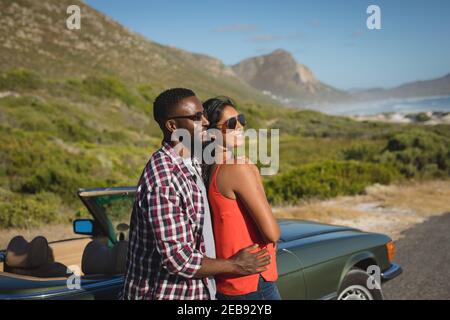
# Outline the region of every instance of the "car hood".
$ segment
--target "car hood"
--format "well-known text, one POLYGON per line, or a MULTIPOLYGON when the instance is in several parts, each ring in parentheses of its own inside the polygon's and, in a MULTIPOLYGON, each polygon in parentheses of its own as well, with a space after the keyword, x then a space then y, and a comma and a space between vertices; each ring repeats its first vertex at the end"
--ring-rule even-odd
POLYGON ((338 226, 308 221, 300 220, 283 220, 279 220, 281 234, 280 241, 286 242, 304 238, 322 234, 344 231, 359 231, 353 228, 342 226, 338 226))

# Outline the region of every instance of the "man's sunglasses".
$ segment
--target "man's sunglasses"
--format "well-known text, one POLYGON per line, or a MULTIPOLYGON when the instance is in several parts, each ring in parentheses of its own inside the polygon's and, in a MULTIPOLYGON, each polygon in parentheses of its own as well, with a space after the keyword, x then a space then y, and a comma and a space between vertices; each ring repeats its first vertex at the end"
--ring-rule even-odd
POLYGON ((198 112, 193 115, 190 115, 176 116, 168 118, 168 120, 173 119, 177 119, 181 118, 188 119, 195 121, 201 121, 204 114, 203 112, 198 112))
POLYGON ((232 129, 232 130, 236 129, 237 125, 237 121, 238 122, 243 126, 247 125, 246 124, 246 120, 244 114, 240 114, 236 116, 228 119, 223 123, 221 124, 217 124, 217 126, 221 126, 225 124, 227 129, 232 129))

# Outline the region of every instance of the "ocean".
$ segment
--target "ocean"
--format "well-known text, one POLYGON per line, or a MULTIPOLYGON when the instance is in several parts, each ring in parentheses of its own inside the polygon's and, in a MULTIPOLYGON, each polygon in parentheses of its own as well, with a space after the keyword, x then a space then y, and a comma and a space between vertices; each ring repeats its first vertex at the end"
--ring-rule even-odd
POLYGON ((318 109, 322 112, 335 115, 371 115, 383 113, 400 113, 404 114, 431 111, 435 111, 450 112, 450 96, 434 96, 432 97, 424 97, 401 99, 391 99, 374 101, 343 104, 337 104, 324 106, 318 109))

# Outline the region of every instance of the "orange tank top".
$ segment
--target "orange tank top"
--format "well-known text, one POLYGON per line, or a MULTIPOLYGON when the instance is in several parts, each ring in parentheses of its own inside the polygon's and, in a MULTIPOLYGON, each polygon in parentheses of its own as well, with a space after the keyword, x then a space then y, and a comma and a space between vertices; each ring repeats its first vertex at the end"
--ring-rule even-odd
MULTIPOLYGON (((217 187, 216 179, 221 165, 219 164, 214 172, 209 185, 208 196, 212 213, 213 227, 216 251, 216 257, 224 259, 229 258, 242 249, 255 243, 259 244, 261 248, 266 248, 271 256, 271 263, 267 266, 267 270, 261 273, 262 277, 267 281, 276 281, 278 277, 276 261, 276 256, 275 247, 273 243, 268 244, 263 241, 258 229, 252 218, 248 213, 243 203, 238 199, 234 200, 226 197, 220 193, 217 187)), ((257 291, 259 278, 259 274, 246 276, 226 275, 216 275, 216 281, 217 291, 223 294, 230 295, 241 295, 257 291)))

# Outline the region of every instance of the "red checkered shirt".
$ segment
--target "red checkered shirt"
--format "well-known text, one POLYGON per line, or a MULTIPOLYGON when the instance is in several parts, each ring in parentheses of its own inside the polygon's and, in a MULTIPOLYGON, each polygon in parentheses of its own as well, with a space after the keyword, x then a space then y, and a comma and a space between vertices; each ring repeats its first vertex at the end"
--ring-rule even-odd
MULTIPOLYGON (((145 167, 139 181, 130 223, 129 246, 127 260, 127 268, 122 296, 123 299, 186 299, 199 300, 210 299, 207 287, 206 278, 193 278, 201 265, 205 250, 202 233, 204 217, 204 206, 200 189, 196 184, 195 178, 171 146, 163 141, 162 147, 154 153, 145 167)), ((195 165, 199 167, 198 163, 195 159, 195 165)))

